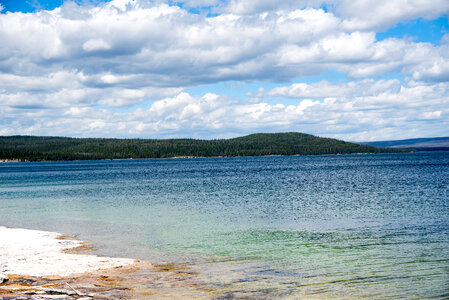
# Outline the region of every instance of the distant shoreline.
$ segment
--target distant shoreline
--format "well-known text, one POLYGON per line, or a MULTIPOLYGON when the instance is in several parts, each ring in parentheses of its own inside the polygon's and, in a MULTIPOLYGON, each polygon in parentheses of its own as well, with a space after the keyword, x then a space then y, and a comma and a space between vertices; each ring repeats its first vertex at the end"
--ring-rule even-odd
MULTIPOLYGON (((110 158, 94 159, 78 159, 56 160, 32 160, 10 159, 0 159, 0 163, 9 163, 32 162, 53 162, 58 161, 62 162, 75 161, 108 161, 131 160, 147 160, 152 159, 156 160, 169 159, 195 159, 218 158, 238 158, 261 157, 284 157, 307 156, 321 156, 323 155, 328 156, 355 155, 369 155, 390 154, 394 154, 398 152, 383 152, 381 153, 346 153, 324 154, 304 154, 282 155, 264 155, 242 156, 186 156, 164 157, 154 157, 132 158, 116 158, 108 159, 110 158)), ((414 151, 407 152, 399 152, 403 154, 406 153, 417 153, 414 151)))
POLYGON ((0 159, 28 161, 53 161, 115 159, 165 158, 233 157, 281 156, 302 155, 355 154, 362 153, 402 153, 411 151, 407 149, 379 148, 368 145, 363 145, 330 138, 325 138, 297 132, 288 132, 286 133, 261 133, 229 139, 203 140, 187 139, 122 139, 88 138, 44 137, 34 136, 0 136, 0 159))
POLYGON ((0 159, 0 163, 4 163, 17 162, 27 162, 27 160, 13 159, 0 159))

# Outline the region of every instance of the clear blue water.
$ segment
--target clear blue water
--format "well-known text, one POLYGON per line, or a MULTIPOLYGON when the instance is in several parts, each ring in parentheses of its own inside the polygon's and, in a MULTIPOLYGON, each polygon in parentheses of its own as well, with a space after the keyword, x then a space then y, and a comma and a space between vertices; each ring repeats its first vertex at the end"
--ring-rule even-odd
POLYGON ((176 261, 199 266, 208 280, 229 290, 237 289, 250 296, 262 292, 277 297, 307 296, 349 298, 449 298, 449 152, 430 153, 365 155, 223 158, 55 162, 0 163, 0 225, 47 230, 73 234, 95 244, 99 254, 130 257, 155 261, 176 261))

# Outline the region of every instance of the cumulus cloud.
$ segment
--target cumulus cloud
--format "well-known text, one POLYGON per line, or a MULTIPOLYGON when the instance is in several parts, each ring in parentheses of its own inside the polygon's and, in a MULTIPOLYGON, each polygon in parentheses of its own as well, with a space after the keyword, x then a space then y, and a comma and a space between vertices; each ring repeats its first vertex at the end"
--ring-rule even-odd
POLYGON ((335 12, 344 19, 343 26, 350 30, 364 30, 371 29, 384 30, 402 21, 411 20, 419 18, 432 19, 449 13, 449 2, 445 0, 435 0, 431 1, 425 0, 394 0, 396 1, 382 0, 373 1, 367 0, 341 0, 336 6, 335 12))
MULTIPOLYGON (((182 87, 231 80, 254 80, 285 81, 305 75, 318 75, 322 71, 331 69, 348 74, 352 78, 368 77, 395 71, 412 74, 416 71, 415 79, 426 80, 426 75, 419 68, 423 61, 447 62, 446 48, 394 39, 376 41, 374 32, 347 31, 343 20, 332 13, 319 9, 309 8, 250 15, 223 14, 215 17, 192 14, 180 7, 140 0, 115 0, 97 7, 79 6, 70 2, 52 11, 42 11, 31 14, 12 14, 0 15, 0 72, 22 77, 52 74, 61 71, 82 73, 94 80, 84 84, 119 84, 124 88, 155 86, 164 87, 182 87)), ((303 5, 311 4, 304 0, 303 5)), ((424 64, 421 69, 429 67, 424 64)), ((438 74, 433 76, 434 81, 438 74)))
POLYGON ((427 120, 428 129, 447 117, 447 85, 449 81, 449 47, 444 36, 440 46, 393 38, 377 41, 375 31, 401 21, 419 17, 434 18, 448 11, 449 3, 438 0, 430 5, 428 1, 409 0, 372 2, 363 0, 345 1, 286 0, 281 3, 269 0, 240 1, 190 0, 184 2, 185 7, 212 6, 219 15, 193 14, 187 9, 168 4, 164 1, 132 0, 114 0, 97 6, 80 6, 70 1, 51 11, 0 14, 0 134, 38 134, 88 136, 188 136, 201 135, 205 137, 227 136, 257 131, 296 130, 331 136, 362 139, 370 134, 380 134, 382 126, 390 129, 393 136, 400 128, 412 130, 419 120, 427 120), (259 81, 288 82, 309 75, 317 76, 328 70, 342 73, 354 82, 334 84, 324 81, 308 84, 301 83, 277 88, 267 92, 262 89, 247 101, 239 102, 225 95, 207 94, 197 98, 182 91, 189 87, 228 81, 255 82, 259 81), (381 80, 370 78, 396 73, 411 80, 408 86, 398 80, 381 80), (294 104, 264 102, 264 95, 296 99, 294 104), (129 107, 120 112, 116 107, 129 107))
MULTIPOLYGON (((241 0, 215 1, 209 0, 206 4, 214 7, 219 12, 224 12, 242 15, 284 10, 302 9, 308 7, 318 8, 323 6, 343 20, 343 26, 348 30, 384 30, 398 23, 419 18, 432 19, 449 13, 449 2, 445 0, 436 0, 432 1, 424 0, 380 0, 376 1, 368 0, 286 0, 282 1, 272 0, 241 0)), ((184 2, 190 6, 201 6, 201 2, 192 0, 184 2)))
POLYGON ((21 107, 1 106, 0 113, 10 117, 3 119, 0 134, 44 134, 82 136, 139 137, 197 137, 206 138, 227 137, 262 131, 299 131, 357 141, 380 139, 395 139, 400 132, 402 137, 425 136, 428 131, 436 135, 444 135, 449 125, 449 83, 430 84, 421 82, 410 82, 410 86, 403 86, 396 80, 364 81, 347 83, 343 90, 335 93, 336 85, 326 82, 311 84, 297 84, 283 88, 270 90, 269 95, 279 95, 296 96, 297 101, 290 100, 290 104, 261 101, 257 103, 238 101, 228 97, 209 93, 199 96, 193 96, 185 92, 156 101, 148 108, 138 108, 128 112, 119 112, 106 109, 77 106, 64 106, 56 108, 25 110, 21 107))
POLYGON ((226 12, 236 14, 250 14, 266 12, 270 11, 289 10, 300 9, 308 7, 318 7, 321 5, 334 2, 333 0, 286 0, 282 1, 268 0, 229 0, 221 3, 218 1, 217 7, 217 11, 226 12))
POLYGON ((440 82, 445 81, 449 81, 449 45, 445 44, 434 50, 438 53, 437 55, 433 54, 429 51, 422 51, 421 55, 415 58, 416 64, 415 66, 410 66, 407 71, 411 72, 413 75, 413 79, 417 80, 434 81, 440 82))
POLYGON ((358 82, 349 82, 331 83, 324 81, 310 84, 302 83, 298 83, 288 86, 274 88, 267 94, 271 96, 294 98, 314 98, 337 97, 351 97, 374 96, 387 92, 399 92, 402 86, 400 81, 396 79, 390 80, 380 80, 376 81, 372 79, 366 79, 358 82))
POLYGON ((9 74, 0 74, 0 82, 2 82, 0 88, 0 105, 7 106, 23 106, 47 108, 60 107, 75 105, 89 106, 100 105, 115 107, 134 105, 149 99, 158 99, 175 95, 181 91, 181 88, 149 87, 127 88, 123 88, 119 85, 109 85, 110 82, 116 83, 124 79, 115 77, 107 74, 99 75, 100 79, 105 84, 92 84, 93 78, 78 72, 69 72, 59 71, 43 76, 20 76, 9 74), (20 83, 20 90, 16 87, 20 83))
POLYGON ((91 39, 82 44, 82 48, 87 51, 104 50, 110 49, 111 47, 110 45, 101 39, 91 39))
POLYGON ((309 98, 313 99, 322 98, 312 109, 307 111, 312 120, 317 120, 326 126, 322 130, 328 135, 357 141, 380 139, 397 139, 397 134, 403 135, 408 131, 409 137, 426 135, 425 131, 429 130, 436 135, 445 135, 448 122, 444 118, 449 112, 449 83, 432 84, 412 81, 406 86, 402 85, 398 79, 377 81, 369 80, 337 84, 324 81, 310 84, 301 83, 272 89, 267 95, 295 98, 299 99, 309 98), (424 120, 433 120, 425 124, 424 120))
MULTIPOLYGON (((365 64, 365 70, 382 64, 383 72, 405 65, 406 53, 418 52, 414 43, 398 40, 376 42, 374 32, 347 31, 343 20, 331 13, 318 9, 309 8, 242 16, 227 14, 209 18, 205 16, 191 14, 179 7, 140 1, 116 0, 98 7, 82 7, 69 3, 50 12, 44 11, 33 14, 9 14, 0 16, 1 28, 0 37, 2 41, 0 63, 0 69, 16 74, 44 73, 58 69, 74 69, 88 73, 109 72, 115 74, 146 74, 147 85, 164 85, 183 86, 231 79, 238 80, 284 80, 303 75, 316 74, 325 69, 334 68, 360 76, 370 76, 373 72, 355 72, 360 69, 356 63, 365 64)), ((438 49, 429 49, 430 55, 438 56, 438 49)))

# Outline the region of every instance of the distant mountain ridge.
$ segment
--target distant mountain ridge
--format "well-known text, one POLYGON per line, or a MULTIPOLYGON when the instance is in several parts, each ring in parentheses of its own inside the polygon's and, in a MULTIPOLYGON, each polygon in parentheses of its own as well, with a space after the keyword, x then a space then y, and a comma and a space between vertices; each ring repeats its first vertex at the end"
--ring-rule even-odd
POLYGON ((27 160, 31 161, 52 160, 84 160, 107 159, 150 158, 197 157, 218 157, 282 155, 346 154, 361 153, 405 152, 409 150, 388 148, 378 148, 368 145, 362 145, 329 138, 324 138, 302 133, 291 132, 287 133, 259 133, 231 139, 204 140, 184 139, 121 139, 87 138, 49 137, 25 136, 14 136, 0 137, 0 160, 27 160))
POLYGON ((400 140, 383 141, 367 142, 362 142, 359 144, 369 145, 377 147, 405 148, 410 148, 420 150, 427 150, 431 151, 444 150, 449 151, 449 137, 435 137, 433 138, 419 138, 400 140))

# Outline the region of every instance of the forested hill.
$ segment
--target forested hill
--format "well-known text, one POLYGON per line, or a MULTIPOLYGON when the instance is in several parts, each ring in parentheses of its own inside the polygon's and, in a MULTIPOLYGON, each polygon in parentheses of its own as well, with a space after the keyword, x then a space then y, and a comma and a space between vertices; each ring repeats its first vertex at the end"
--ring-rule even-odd
POLYGON ((74 160, 144 158, 161 158, 184 157, 247 156, 337 154, 366 153, 401 152, 408 151, 403 149, 379 148, 367 145, 362 145, 329 138, 322 138, 307 134, 291 132, 292 133, 263 133, 228 139, 206 140, 184 139, 121 139, 87 138, 47 137, 25 136, 12 136, 0 137, 0 160, 13 159, 34 161, 47 160, 74 160))

